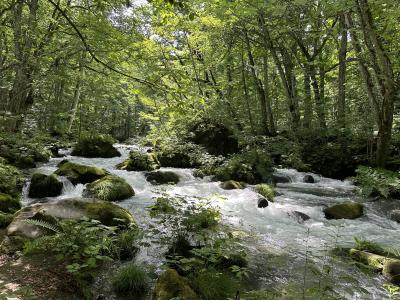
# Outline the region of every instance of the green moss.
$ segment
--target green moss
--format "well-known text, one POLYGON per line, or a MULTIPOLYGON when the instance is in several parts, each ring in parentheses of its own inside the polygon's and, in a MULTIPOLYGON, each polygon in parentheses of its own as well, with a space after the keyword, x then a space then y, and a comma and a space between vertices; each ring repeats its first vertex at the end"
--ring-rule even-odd
POLYGON ((99 220, 103 224, 109 226, 114 226, 122 224, 126 225, 130 224, 134 222, 133 216, 129 212, 123 208, 119 206, 109 202, 95 202, 86 204, 86 216, 91 219, 99 220))
POLYGON ((148 287, 148 278, 147 274, 143 268, 134 264, 129 264, 128 266, 124 267, 115 274, 112 280, 113 289, 119 294, 124 295, 139 295, 143 294, 147 291, 148 287))
POLYGON ((259 184, 255 186, 256 192, 260 194, 271 202, 274 202, 275 193, 272 187, 267 184, 259 184))
POLYGON ((238 189, 243 189, 243 187, 241 183, 233 180, 228 180, 230 181, 226 181, 222 183, 221 183, 220 187, 227 190, 238 189))
POLYGON ((40 173, 36 173, 32 175, 29 191, 29 197, 34 198, 55 197, 61 194, 63 186, 63 183, 58 180, 54 174, 48 176, 40 173))
POLYGON ((151 172, 147 174, 146 175, 146 179, 153 184, 176 184, 178 183, 180 179, 178 175, 173 172, 168 171, 164 172, 160 171, 154 171, 156 172, 151 172))
POLYGON ((13 214, 5 213, 0 213, 0 228, 5 228, 12 222, 13 218, 13 214))
POLYGON ((331 207, 324 209, 324 212, 327 219, 355 219, 362 216, 363 214, 364 207, 362 204, 358 203, 350 202, 346 202, 348 203, 343 203, 335 205, 331 207))
POLYGON ((187 280, 179 275, 175 270, 171 269, 167 269, 159 278, 156 285, 155 294, 155 300, 168 300, 172 299, 189 300, 200 300, 200 299, 191 288, 187 280))
POLYGON ((3 193, 8 194, 15 198, 19 198, 21 192, 23 187, 24 179, 20 171, 16 168, 10 165, 8 165, 0 163, 0 193, 3 193))
POLYGON ((109 158, 118 156, 122 155, 113 146, 114 141, 111 137, 103 135, 87 135, 80 139, 77 144, 73 147, 72 155, 76 156, 91 157, 96 157, 109 158))
POLYGON ((133 188, 127 183, 125 179, 119 177, 114 175, 108 175, 91 183, 87 185, 87 191, 93 196, 102 200, 109 201, 117 201, 126 199, 131 197, 135 195, 133 188))
POLYGON ((56 175, 63 176, 67 177, 73 184, 82 183, 82 184, 89 183, 108 175, 108 173, 106 170, 92 166, 88 166, 70 162, 68 161, 64 161, 59 164, 59 168, 55 172, 56 175))
POLYGON ((3 212, 9 213, 13 213, 21 208, 21 205, 19 201, 7 194, 1 193, 0 194, 0 211, 3 212))
POLYGON ((119 169, 123 169, 129 171, 152 171, 158 169, 160 166, 155 153, 145 153, 138 151, 131 151, 129 155, 129 158, 117 166, 119 169))

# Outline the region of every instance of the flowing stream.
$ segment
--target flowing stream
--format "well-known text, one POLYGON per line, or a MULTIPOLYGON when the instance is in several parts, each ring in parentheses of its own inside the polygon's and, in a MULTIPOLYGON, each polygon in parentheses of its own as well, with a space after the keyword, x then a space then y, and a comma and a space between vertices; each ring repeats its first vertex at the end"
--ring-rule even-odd
MULTIPOLYGON (((135 191, 135 196, 118 203, 132 212, 138 224, 145 231, 158 226, 163 231, 162 225, 157 224, 150 218, 148 206, 152 205, 156 196, 165 193, 172 195, 204 197, 211 200, 212 204, 220 208, 224 223, 249 234, 243 238, 243 244, 250 253, 250 270, 259 288, 296 285, 298 286, 313 287, 329 282, 340 299, 385 299, 386 295, 383 286, 386 282, 382 276, 375 274, 365 274, 349 262, 331 255, 330 250, 337 246, 350 247, 354 244, 354 237, 364 238, 378 243, 386 247, 400 248, 400 224, 388 219, 387 212, 397 205, 395 201, 377 202, 357 197, 354 192, 355 188, 350 181, 341 181, 325 178, 312 173, 316 183, 303 183, 304 173, 289 169, 277 169, 276 174, 289 178, 291 182, 278 184, 276 188, 278 195, 267 208, 257 208, 258 195, 253 191, 251 186, 242 190, 224 190, 219 187, 219 182, 212 182, 207 178, 202 179, 194 177, 191 169, 180 169, 164 168, 160 170, 171 170, 178 174, 181 180, 176 186, 154 186, 147 182, 143 172, 129 172, 116 169, 116 165, 126 158, 131 149, 137 149, 137 146, 116 145, 123 156, 109 159, 73 157, 68 155, 63 158, 56 158, 32 171, 50 174, 57 169, 56 165, 63 159, 87 165, 93 165, 107 169, 111 173, 125 178, 135 191), (348 200, 365 202, 365 216, 355 220, 326 220, 322 208, 348 200), (310 220, 302 222, 293 214, 294 210, 309 215, 310 220)), ((158 268, 163 264, 163 245, 158 245, 149 233, 147 247, 143 247, 137 258, 158 268)), ((63 194, 53 200, 82 196, 84 185, 74 186, 65 178, 63 194)), ((30 199, 25 191, 23 204, 27 205, 38 200, 30 199)))

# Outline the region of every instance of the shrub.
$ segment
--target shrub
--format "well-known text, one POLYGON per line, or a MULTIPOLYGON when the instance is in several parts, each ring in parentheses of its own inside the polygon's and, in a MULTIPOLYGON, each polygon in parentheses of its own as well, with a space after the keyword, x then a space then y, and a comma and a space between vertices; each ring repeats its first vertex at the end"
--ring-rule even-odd
POLYGON ((398 172, 394 172, 382 169, 361 166, 356 170, 357 175, 355 178, 355 183, 360 186, 363 196, 382 196, 386 198, 391 197, 396 197, 400 196, 400 175, 398 172))
POLYGON ((113 146, 114 140, 111 136, 99 134, 92 134, 88 133, 88 134, 83 135, 74 147, 71 154, 76 156, 93 157, 97 157, 108 158, 112 157, 121 156, 121 155, 113 146))
POLYGON ((9 214, 0 212, 0 228, 4 228, 6 227, 12 222, 13 218, 13 214, 9 214))
POLYGON ((112 280, 113 289, 119 294, 126 295, 139 295, 143 294, 147 291, 148 287, 148 278, 147 274, 143 268, 134 264, 130 264, 124 267, 115 274, 112 280))
POLYGON ((206 208, 197 213, 192 214, 185 220, 183 224, 186 226, 189 231, 196 231, 202 229, 211 229, 217 226, 219 222, 220 216, 220 215, 219 211, 213 208, 206 208))
POLYGON ((129 158, 117 166, 118 168, 129 171, 153 171, 159 168, 160 168, 160 166, 157 157, 154 153, 145 153, 138 151, 131 151, 129 154, 129 158))

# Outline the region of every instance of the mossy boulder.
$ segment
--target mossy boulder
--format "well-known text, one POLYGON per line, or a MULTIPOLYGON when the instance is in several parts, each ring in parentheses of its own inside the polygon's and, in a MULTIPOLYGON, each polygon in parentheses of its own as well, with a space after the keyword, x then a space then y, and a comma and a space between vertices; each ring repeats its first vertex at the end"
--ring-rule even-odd
POLYGON ((220 184, 220 187, 226 190, 241 189, 243 189, 243 187, 241 183, 233 180, 228 180, 230 181, 226 181, 220 184))
POLYGON ((58 165, 58 169, 55 172, 56 175, 63 176, 67 177, 73 184, 83 183, 82 184, 90 183, 94 181, 104 177, 109 173, 104 169, 93 166, 88 166, 70 162, 65 160, 58 165))
POLYGON ((192 143, 188 143, 182 144, 178 142, 174 141, 169 141, 169 143, 160 146, 160 148, 157 152, 157 157, 162 167, 185 168, 192 168, 201 166, 201 161, 204 155, 205 151, 201 146, 192 143))
POLYGON ((20 204, 19 200, 18 200, 7 194, 1 193, 0 194, 0 211, 2 212, 9 213, 13 213, 21 208, 21 204, 20 204))
POLYGON ((148 153, 144 153, 139 151, 131 151, 128 159, 116 166, 120 169, 130 171, 153 171, 160 168, 160 165, 157 158, 156 154, 152 152, 148 153))
POLYGON ((91 183, 87 185, 85 193, 89 196, 92 197, 107 201, 118 201, 126 199, 131 197, 135 195, 133 188, 127 183, 125 179, 114 175, 108 175, 91 183))
POLYGON ((9 195, 15 198, 19 198, 21 192, 23 187, 24 181, 24 179, 21 173, 18 169, 13 166, 5 164, 0 163, 0 193, 8 194, 9 195))
POLYGON ((73 219, 77 220, 84 217, 97 220, 103 224, 108 226, 127 225, 134 223, 133 216, 125 209, 113 203, 93 199, 75 198, 71 198, 49 203, 38 203, 23 208, 16 213, 12 222, 7 228, 7 236, 12 237, 18 237, 26 239, 33 239, 43 235, 47 234, 46 230, 38 226, 25 222, 29 219, 40 219, 53 224, 53 220, 73 219))
POLYGON ((267 199, 268 201, 273 202, 274 202, 275 193, 272 187, 267 184, 259 184, 255 186, 255 191, 267 199))
POLYGON ((364 207, 362 204, 358 203, 351 202, 348 202, 344 203, 338 204, 328 208, 325 208, 324 211, 325 217, 328 219, 355 219, 360 217, 363 215, 364 207))
POLYGON ((94 157, 109 158, 114 157, 121 156, 121 154, 113 145, 113 139, 106 136, 99 135, 94 136, 90 136, 84 137, 76 143, 71 154, 74 156, 80 156, 92 158, 94 157))
POLYGON ((180 180, 179 176, 175 173, 170 171, 155 171, 146 174, 146 180, 150 182, 150 183, 154 185, 167 184, 177 184, 180 180))
POLYGON ((57 177, 53 174, 48 176, 44 174, 38 173, 32 174, 31 182, 29 188, 29 197, 34 198, 55 197, 60 195, 63 187, 63 183, 57 179, 57 177))
POLYGON ((353 259, 366 265, 377 272, 379 272, 388 277, 391 282, 395 284, 400 284, 400 259, 392 258, 368 252, 355 249, 350 249, 350 255, 353 259))
POLYGON ((168 300, 172 299, 189 300, 200 300, 199 296, 192 290, 186 278, 180 276, 175 270, 171 269, 167 269, 159 278, 156 284, 155 293, 155 300, 168 300))

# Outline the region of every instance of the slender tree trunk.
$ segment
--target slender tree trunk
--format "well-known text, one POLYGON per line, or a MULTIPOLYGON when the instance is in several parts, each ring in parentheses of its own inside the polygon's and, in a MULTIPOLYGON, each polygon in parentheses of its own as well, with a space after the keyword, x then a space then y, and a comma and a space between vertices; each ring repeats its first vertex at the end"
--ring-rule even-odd
POLYGON ((346 23, 346 14, 342 13, 339 18, 340 30, 340 48, 338 57, 339 61, 338 89, 337 110, 337 124, 339 128, 346 128, 346 67, 347 51, 348 35, 346 23))
MULTIPOLYGON (((264 78, 264 88, 265 102, 269 123, 270 133, 275 136, 276 132, 273 114, 271 105, 269 89, 269 79, 268 62, 268 58, 267 53, 265 53, 263 58, 264 78)), ((267 49, 265 49, 265 52, 267 52, 267 49)))
POLYGON ((309 64, 305 64, 304 69, 304 94, 305 92, 304 99, 304 115, 303 126, 306 128, 311 128, 312 118, 312 105, 311 88, 310 71, 308 65, 309 64))
POLYGON ((268 114, 266 100, 265 92, 261 81, 257 76, 255 68, 255 61, 252 53, 250 41, 248 37, 247 31, 246 30, 244 35, 246 43, 248 58, 249 59, 249 63, 251 70, 251 74, 253 78, 253 81, 258 93, 258 97, 260 105, 261 112, 262 128, 262 134, 266 135, 270 135, 269 123, 268 118, 268 114))
POLYGON ((242 49, 241 58, 241 63, 242 77, 242 81, 244 96, 244 98, 246 105, 247 112, 250 124, 251 131, 254 136, 256 133, 253 119, 252 115, 249 101, 249 97, 246 79, 245 64, 243 52, 243 50, 242 49))

